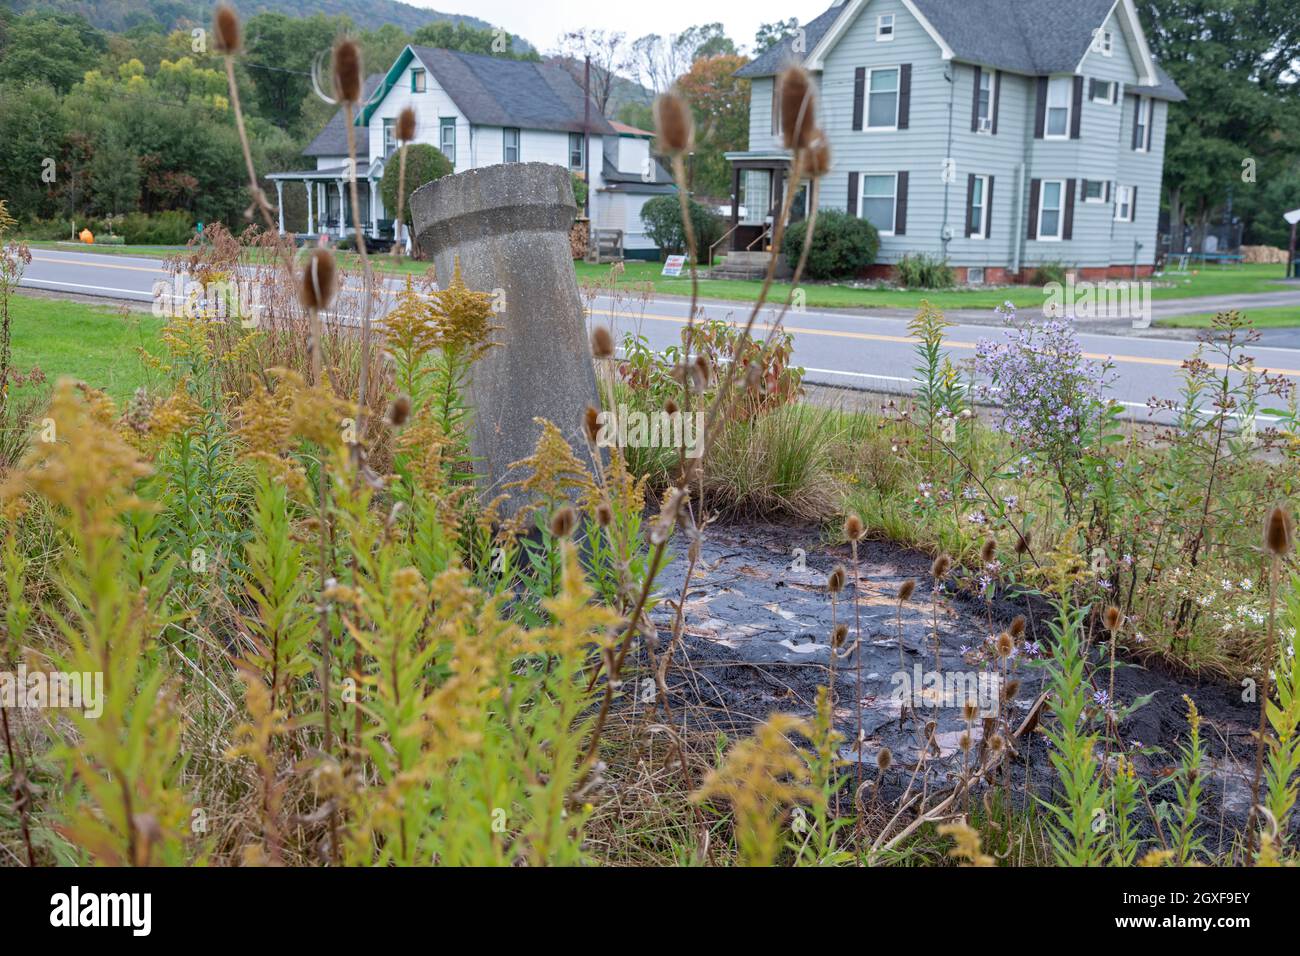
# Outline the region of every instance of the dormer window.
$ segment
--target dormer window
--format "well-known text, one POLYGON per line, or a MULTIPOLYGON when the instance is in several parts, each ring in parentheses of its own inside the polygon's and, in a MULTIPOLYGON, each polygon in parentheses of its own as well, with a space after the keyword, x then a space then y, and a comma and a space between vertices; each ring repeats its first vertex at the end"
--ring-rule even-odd
POLYGON ((411 74, 411 84, 410 89, 412 93, 424 93, 426 90, 426 71, 423 69, 412 69, 411 74))
POLYGON ((894 14, 881 14, 878 18, 876 40, 882 42, 894 40, 894 14))
POLYGON ((1108 30, 1102 32, 1100 44, 1100 50, 1103 55, 1108 57, 1113 55, 1113 33, 1108 30))

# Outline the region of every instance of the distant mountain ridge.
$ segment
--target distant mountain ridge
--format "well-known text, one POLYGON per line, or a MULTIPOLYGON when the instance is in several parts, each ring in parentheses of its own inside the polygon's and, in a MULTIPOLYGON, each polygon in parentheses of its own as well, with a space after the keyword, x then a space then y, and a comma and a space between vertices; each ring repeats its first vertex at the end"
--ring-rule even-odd
MULTIPOLYGON (((7 5, 18 12, 33 12, 79 14, 97 28, 112 32, 125 32, 134 27, 155 22, 167 30, 209 26, 215 3, 211 0, 8 0, 7 5)), ((386 24, 393 24, 410 33, 428 24, 442 21, 465 24, 478 29, 493 29, 496 25, 472 16, 446 13, 417 7, 394 0, 234 0, 233 4, 243 19, 262 12, 278 12, 293 17, 309 17, 318 13, 331 17, 345 15, 359 28, 376 29, 386 24)), ((515 46, 520 53, 532 50, 531 45, 516 37, 515 46)))

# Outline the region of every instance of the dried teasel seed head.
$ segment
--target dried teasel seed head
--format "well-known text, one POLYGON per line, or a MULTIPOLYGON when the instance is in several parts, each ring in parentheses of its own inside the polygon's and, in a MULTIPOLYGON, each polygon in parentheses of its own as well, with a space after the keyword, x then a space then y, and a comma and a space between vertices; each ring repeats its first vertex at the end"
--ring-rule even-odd
POLYGON ((1029 530, 1025 530, 1018 535, 1014 550, 1017 555, 1022 555, 1028 552, 1032 545, 1032 538, 1029 530))
POLYGON ((979 713, 979 705, 975 700, 967 699, 963 705, 963 719, 969 722, 975 720, 979 713))
POLYGON ((936 580, 944 578, 950 570, 952 562, 950 557, 946 554, 942 554, 934 559, 931 568, 931 576, 936 580))
POLYGON ((1008 629, 1011 636, 1015 639, 1019 639, 1023 634, 1025 630, 1027 621, 1024 615, 1017 615, 1012 621, 1008 629))
POLYGON ((999 657, 1003 659, 1010 657, 1014 649, 1014 640, 1008 632, 1003 632, 997 636, 996 646, 996 650, 999 657))
POLYGON ((342 37, 336 43, 333 50, 333 75, 335 99, 341 104, 358 105, 362 98, 362 77, 361 54, 358 44, 350 38, 342 37))
POLYGON ((846 539, 852 542, 860 541, 865 531, 865 528, 861 518, 856 514, 850 514, 846 519, 844 527, 844 532, 846 539))
POLYGON ((410 142, 414 140, 416 135, 417 119, 415 110, 408 105, 399 114, 395 129, 396 139, 401 142, 410 142))
POLYGON ((701 390, 707 387, 712 378, 713 370, 712 365, 709 359, 706 355, 700 354, 695 361, 695 366, 698 385, 701 390))
POLYGON ((1120 610, 1114 605, 1109 605, 1103 613, 1103 623, 1107 631, 1114 635, 1119 629, 1123 622, 1123 616, 1120 610))
POLYGON ((693 121, 691 112, 684 99, 672 91, 659 95, 655 101, 653 111, 660 149, 667 154, 681 153, 690 149, 693 138, 693 121))
POLYGON ((317 311, 323 311, 328 309, 337 291, 337 269, 334 255, 330 250, 322 248, 313 248, 305 261, 299 287, 300 300, 305 308, 317 311))
POLYGON ((973 737, 969 731, 964 731, 959 738, 958 743, 959 748, 965 753, 968 753, 971 749, 973 745, 973 737))
POLYGON ((990 752, 995 755, 999 754, 1005 749, 1005 738, 1000 734, 994 734, 989 740, 988 744, 990 752))
POLYGON ((614 346, 612 334, 606 326, 595 326, 592 331, 591 337, 592 351, 594 356, 601 359, 613 357, 614 352, 614 346))
POLYGON ((1264 532, 1264 547, 1267 552, 1279 557, 1289 555, 1293 549, 1294 537, 1294 523, 1290 511, 1281 505, 1276 505, 1270 511, 1265 521, 1264 532))
POLYGON ((400 428, 409 418, 411 411, 411 399, 405 395, 399 395, 390 406, 387 418, 389 424, 395 428, 400 428))
POLYGON ((814 93, 809 74, 802 66, 793 65, 786 68, 778 79, 782 131, 784 144, 787 149, 801 149, 810 145, 816 137, 816 125, 814 93))
POLYGON ((836 624, 832 631, 831 642, 833 648, 838 649, 842 646, 847 638, 848 632, 848 624, 840 622, 836 624))
POLYGON ((986 565, 992 563, 996 555, 997 547, 997 541, 991 537, 984 542, 980 552, 980 558, 982 563, 986 565))
POLYGON ((897 599, 900 603, 905 602, 910 599, 915 590, 917 583, 914 578, 908 578, 899 587, 897 595, 897 599))
POLYGON ((829 575, 827 585, 829 590, 833 593, 838 593, 843 590, 847 579, 847 572, 843 565, 837 564, 832 570, 829 575))
POLYGON ((677 403, 673 398, 669 397, 664 404, 664 410, 666 414, 671 415, 677 414, 679 407, 677 403))
POLYGON ((242 48, 241 25, 237 14, 233 8, 225 4, 221 4, 215 10, 213 26, 214 46, 216 52, 228 55, 238 54, 242 48))
POLYGON ((881 772, 887 771, 892 764, 893 757, 892 752, 889 747, 882 747, 876 757, 876 765, 881 772))
POLYGON ((595 445, 600 431, 600 414, 595 407, 589 405, 585 410, 583 418, 583 429, 588 441, 595 445))
POLYGON ((558 538, 568 538, 573 531, 576 524, 576 514, 573 508, 566 505, 558 510, 551 518, 550 527, 551 534, 558 538))
POLYGON ((1003 686, 1002 693, 1003 700, 1013 700, 1018 694, 1022 686, 1020 679, 1012 679, 1003 686))
POLYGON ((604 528, 609 526, 612 522, 614 517, 612 507, 606 502, 603 501, 598 504, 596 511, 596 520, 599 527, 604 528))

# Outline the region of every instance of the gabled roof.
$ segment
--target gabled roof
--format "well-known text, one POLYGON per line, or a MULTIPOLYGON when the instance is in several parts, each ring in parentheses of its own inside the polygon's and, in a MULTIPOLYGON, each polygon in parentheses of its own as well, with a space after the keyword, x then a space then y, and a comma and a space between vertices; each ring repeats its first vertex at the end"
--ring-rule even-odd
MULTIPOLYGON (((1152 61, 1130 0, 902 0, 940 45, 944 57, 1028 75, 1076 73, 1092 42, 1094 33, 1115 9, 1134 53, 1140 75, 1148 72, 1148 63, 1155 82, 1142 88, 1148 95, 1177 100, 1186 99, 1173 81, 1152 61)), ((843 0, 805 26, 805 65, 818 70, 821 59, 868 0, 843 0)), ((772 75, 796 58, 788 39, 738 71, 737 75, 751 77, 772 75)))
MULTIPOLYGON (((584 127, 584 96, 581 87, 563 67, 540 62, 519 61, 497 56, 472 54, 437 48, 407 46, 384 77, 379 91, 363 109, 358 121, 366 124, 412 58, 420 61, 471 124, 541 130, 581 132, 584 127)), ((590 109, 591 132, 596 135, 612 134, 613 130, 594 101, 590 109)))
MULTIPOLYGON (((302 153, 307 156, 347 156, 348 152, 345 110, 340 108, 302 153)), ((379 87, 384 78, 384 74, 374 74, 366 78, 364 86, 364 99, 368 100, 379 87)), ((359 162, 369 159, 369 137, 361 135, 356 137, 356 143, 359 162)))

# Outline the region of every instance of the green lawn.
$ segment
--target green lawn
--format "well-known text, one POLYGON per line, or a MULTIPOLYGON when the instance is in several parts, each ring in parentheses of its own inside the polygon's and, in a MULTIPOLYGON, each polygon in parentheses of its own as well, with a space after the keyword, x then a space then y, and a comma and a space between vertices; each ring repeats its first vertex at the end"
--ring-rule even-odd
MULTIPOLYGON (((838 284, 802 283, 806 305, 818 307, 899 308, 914 309, 925 299, 941 309, 991 309, 1009 300, 1019 307, 1037 307, 1043 304, 1043 292, 1036 286, 1013 286, 1005 288, 936 290, 860 289, 838 284)), ((1283 268, 1279 265, 1242 265, 1238 266, 1210 266, 1185 275, 1168 275, 1157 279, 1152 298, 1165 299, 1278 291, 1283 268)), ((628 287, 650 283, 657 293, 690 296, 691 284, 689 276, 674 278, 661 276, 661 263, 628 262, 617 284, 628 287)), ((701 281, 701 297, 754 301, 762 283, 730 280, 701 281)), ((580 280, 609 282, 610 266, 577 262, 575 266, 580 280)), ((789 284, 775 283, 770 298, 783 302, 789 293, 789 284)))
MULTIPOLYGON (((164 321, 134 310, 126 318, 118 309, 53 299, 16 295, 11 300, 13 365, 22 373, 38 365, 52 385, 60 376, 70 376, 104 389, 120 404, 128 400, 137 388, 149 382, 149 373, 137 355, 137 347, 144 345, 153 355, 162 353, 157 334, 164 321)), ((29 386, 17 391, 19 396, 30 391, 29 386)))
MULTIPOLYGON (((1300 325, 1300 306, 1252 309, 1242 309, 1243 314, 1258 328, 1294 327, 1300 325)), ((1158 320, 1155 324, 1162 327, 1181 328, 1207 328, 1211 326, 1214 316, 1210 314, 1196 314, 1158 320)))

